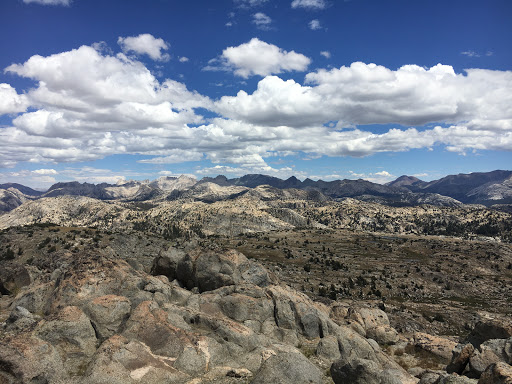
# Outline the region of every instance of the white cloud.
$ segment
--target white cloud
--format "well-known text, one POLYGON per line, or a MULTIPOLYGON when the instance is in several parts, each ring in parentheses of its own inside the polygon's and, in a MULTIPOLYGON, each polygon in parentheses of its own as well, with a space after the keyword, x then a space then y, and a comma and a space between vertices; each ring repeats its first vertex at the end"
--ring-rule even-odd
POLYGON ((290 7, 295 8, 316 9, 325 9, 327 5, 325 1, 326 0, 293 0, 290 7))
POLYGON ((24 0, 22 1, 26 4, 34 3, 42 5, 61 5, 68 6, 71 4, 71 0, 24 0))
POLYGON ((267 30, 270 29, 270 24, 272 23, 272 19, 267 15, 261 12, 259 12, 252 15, 253 17, 252 23, 256 25, 259 29, 267 30))
MULTIPOLYGON (((223 173, 264 173, 276 175, 297 174, 293 169, 275 167, 268 159, 277 156, 296 156, 310 158, 322 156, 365 156, 377 153, 441 147, 461 154, 473 150, 512 150, 512 72, 473 69, 457 75, 451 67, 439 65, 428 69, 410 65, 394 70, 372 64, 354 63, 348 67, 317 71, 306 75, 304 84, 270 75, 262 79, 252 94, 240 90, 236 96, 225 96, 214 102, 186 88, 185 84, 172 80, 158 81, 142 63, 123 54, 115 55, 84 46, 77 49, 46 57, 34 56, 24 63, 9 66, 5 71, 35 80, 37 85, 24 94, 24 108, 31 107, 30 111, 14 118, 11 125, 0 129, 0 166, 13 166, 16 162, 53 163, 96 160, 114 154, 139 154, 153 157, 140 162, 152 164, 167 164, 208 159, 214 166, 227 167, 223 173), (385 124, 396 123, 398 127, 377 132, 366 131, 363 124, 385 124), (218 113, 219 117, 206 121, 194 111, 199 107, 218 113), (403 127, 431 124, 420 129, 403 127)), ((289 53, 269 44, 254 39, 225 55, 231 59, 231 70, 241 70, 240 75, 261 74, 290 70, 289 53), (260 63, 261 55, 267 61, 260 63)), ((71 179, 113 181, 119 178, 118 174, 83 169, 65 174, 59 170, 59 178, 66 177, 71 179)), ((44 166, 30 177, 54 177, 51 167, 44 166)), ((382 171, 363 176, 373 179, 391 177, 382 171)), ((5 94, 19 96, 11 86, 5 86, 5 94)), ((213 168, 198 171, 216 173, 213 168)))
POLYGON ((38 110, 22 114, 13 120, 13 126, 0 130, 0 162, 7 164, 18 161, 49 162, 94 160, 115 153, 146 153, 157 152, 174 141, 176 146, 191 136, 191 130, 185 125, 202 123, 202 117, 195 114, 194 108, 211 106, 209 99, 187 89, 184 84, 168 79, 160 84, 144 65, 121 54, 115 56, 103 55, 91 47, 83 46, 78 49, 46 57, 33 56, 26 63, 10 65, 5 71, 36 80, 39 85, 26 94, 27 102, 38 110))
POLYGON ((229 47, 224 50, 220 59, 214 59, 205 70, 233 70, 236 75, 245 78, 254 75, 265 76, 271 74, 275 74, 292 71, 302 71, 306 70, 312 60, 307 57, 294 51, 288 52, 274 45, 262 41, 257 38, 253 38, 248 42, 235 47, 229 47))
POLYGON ((190 150, 172 149, 167 152, 167 156, 160 157, 156 157, 149 159, 141 160, 137 161, 140 163, 153 164, 170 164, 186 162, 191 161, 199 161, 203 159, 203 154, 199 152, 189 151, 190 150))
POLYGON ((216 166, 199 169, 195 172, 199 175, 205 176, 226 175, 230 177, 242 176, 244 175, 258 173, 286 179, 293 176, 304 179, 308 175, 301 171, 298 171, 290 167, 277 168, 273 168, 267 165, 260 167, 235 167, 224 165, 216 165, 216 166))
POLYGON ((233 26, 233 22, 229 21, 227 22, 226 22, 225 26, 228 27, 229 27, 233 26))
POLYGON ((180 57, 179 60, 181 63, 184 63, 189 61, 189 58, 185 57, 180 57))
POLYGON ((43 175, 55 175, 59 173, 56 170, 52 169, 40 169, 32 171, 34 174, 43 175))
POLYGON ((480 53, 479 55, 477 52, 470 50, 469 51, 465 51, 461 52, 461 54, 469 57, 480 57, 480 53))
POLYGON ((331 53, 328 51, 322 51, 321 50, 320 55, 328 59, 331 57, 331 53))
POLYGON ((169 45, 163 39, 159 38, 158 39, 151 35, 146 33, 147 34, 142 34, 132 37, 118 37, 118 43, 126 54, 132 52, 139 55, 148 55, 152 60, 165 61, 169 60, 170 56, 162 52, 169 49, 169 45))
POLYGON ((319 20, 318 19, 314 19, 310 21, 308 25, 311 30, 318 30, 322 28, 319 20))
POLYGON ((251 8, 261 6, 267 2, 269 1, 267 0, 234 0, 234 3, 238 6, 242 8, 251 8))
POLYGON ((261 80, 251 96, 242 90, 234 97, 223 96, 216 104, 219 112, 228 117, 253 123, 275 126, 284 125, 297 127, 338 121, 338 127, 351 127, 364 124, 383 124, 420 125, 437 122, 452 123, 466 122, 469 128, 509 129, 512 119, 509 106, 512 102, 512 71, 467 70, 465 75, 455 73, 452 67, 439 64, 429 69, 413 65, 404 66, 394 71, 381 66, 357 62, 348 67, 329 70, 322 69, 306 75, 306 87, 292 80, 285 81, 275 76, 269 76, 261 80))
POLYGON ((0 83, 0 115, 17 113, 26 111, 28 105, 28 101, 26 95, 19 95, 13 87, 8 84, 4 83, 0 83))
POLYGON ((356 179, 361 179, 380 184, 384 184, 397 178, 393 175, 386 171, 382 171, 371 173, 358 173, 353 171, 349 171, 349 178, 356 179))

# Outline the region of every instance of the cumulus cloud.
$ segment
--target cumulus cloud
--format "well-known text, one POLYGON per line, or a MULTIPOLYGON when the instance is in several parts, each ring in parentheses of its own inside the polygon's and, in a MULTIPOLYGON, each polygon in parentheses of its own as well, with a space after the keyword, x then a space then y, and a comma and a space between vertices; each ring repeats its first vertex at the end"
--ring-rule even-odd
POLYGON ((56 170, 52 169, 40 169, 32 171, 34 174, 43 175, 55 175, 59 173, 56 170))
POLYGON ((185 57, 180 57, 179 60, 181 63, 184 63, 189 61, 189 58, 185 57))
POLYGON ((256 25, 259 29, 265 30, 269 30, 270 28, 270 24, 272 23, 272 19, 267 15, 261 12, 259 12, 252 15, 253 17, 252 23, 256 25))
POLYGON ((318 19, 314 19, 310 21, 308 25, 311 30, 318 30, 322 28, 321 25, 320 21, 318 19))
POLYGON ((159 61, 166 61, 170 59, 169 55, 163 52, 169 49, 169 45, 162 38, 156 38, 150 34, 142 34, 132 37, 118 37, 118 42, 124 53, 130 53, 132 52, 138 55, 148 55, 151 59, 159 61))
POLYGON ((42 5, 59 5, 68 6, 71 4, 71 0, 24 0, 22 1, 26 4, 34 3, 42 5))
POLYGON ((329 70, 322 69, 306 75, 304 86, 292 80, 285 81, 275 76, 268 76, 260 81, 256 90, 250 95, 241 90, 235 97, 224 96, 216 104, 220 113, 230 118, 248 121, 255 124, 301 126, 338 121, 338 127, 352 127, 356 125, 396 123, 402 125, 420 125, 436 122, 454 123, 467 122, 469 127, 478 128, 508 127, 512 117, 508 106, 512 101, 512 72, 475 69, 467 70, 465 75, 455 73, 452 67, 439 64, 429 69, 413 65, 404 66, 394 71, 379 65, 356 62, 350 66, 329 70))
POLYGON ((0 83, 0 115, 17 113, 26 111, 28 105, 28 101, 26 95, 19 95, 13 87, 8 84, 4 83, 0 83))
POLYGON ((160 83, 143 64, 122 54, 115 56, 103 54, 88 46, 83 46, 78 49, 46 57, 34 56, 24 63, 8 66, 5 71, 36 80, 38 85, 27 92, 26 98, 36 110, 21 115, 13 120, 13 126, 0 130, 0 139, 4 145, 0 156, 15 161, 41 162, 46 161, 79 161, 94 160, 115 153, 131 153, 155 151, 173 140, 177 145, 191 136, 188 124, 200 124, 204 119, 195 113, 194 108, 209 108, 211 101, 195 92, 190 92, 183 83, 168 79, 160 83), (163 138, 159 145, 155 145, 155 137, 163 138), (77 78, 76 73, 82 74, 77 78))
POLYGON ((290 7, 295 8, 315 9, 318 10, 325 9, 327 5, 327 3, 323 0, 293 0, 290 7))
MULTIPOLYGON (((321 69, 306 75, 303 83, 268 75, 291 69, 289 52, 256 39, 222 54, 239 76, 260 75, 264 77, 253 92, 240 91, 234 96, 225 96, 215 101, 187 89, 185 84, 169 79, 159 82, 142 63, 121 53, 116 55, 87 46, 46 57, 34 56, 24 63, 9 66, 5 71, 36 81, 34 88, 21 95, 8 85, 0 88, 8 96, 0 100, 23 100, 22 107, 7 107, 9 113, 23 112, 29 105, 31 110, 13 118, 11 125, 0 129, 0 166, 13 166, 16 162, 55 163, 96 160, 114 154, 139 154, 153 157, 139 162, 149 164, 172 164, 187 161, 209 160, 213 166, 198 170, 198 174, 229 173, 233 174, 264 173, 280 176, 297 174, 293 168, 275 167, 269 159, 278 156, 318 157, 323 156, 365 156, 377 153, 440 147, 461 154, 473 150, 512 150, 512 72, 472 69, 458 75, 451 67, 440 65, 429 68, 408 65, 394 70, 373 64, 358 63, 329 70, 321 69), (395 128, 371 132, 365 129, 364 124, 386 124, 397 123, 395 128), (217 117, 205 119, 197 113, 198 108, 217 113, 217 117)), ((57 176, 80 180, 115 181, 120 176, 115 173, 97 172, 93 169, 80 169, 64 174, 61 170, 57 176)), ((51 167, 42 167, 33 177, 54 177, 51 167)), ((381 170, 364 176, 374 180, 393 177, 381 170)), ((307 67, 309 60, 304 56, 303 67, 307 67)))
POLYGON ((322 51, 321 50, 320 55, 328 59, 331 57, 331 53, 328 51, 322 51))
POLYGON ((139 160, 138 163, 155 164, 170 164, 186 162, 191 161, 198 161, 202 160, 203 156, 202 152, 188 151, 177 149, 172 149, 166 152, 168 156, 156 157, 149 159, 139 160))
POLYGON ((260 40, 256 37, 247 42, 235 47, 229 47, 224 50, 220 58, 213 61, 204 70, 230 70, 234 71, 235 75, 245 78, 254 75, 264 76, 292 71, 305 71, 311 62, 309 58, 294 51, 289 52, 278 47, 260 40))

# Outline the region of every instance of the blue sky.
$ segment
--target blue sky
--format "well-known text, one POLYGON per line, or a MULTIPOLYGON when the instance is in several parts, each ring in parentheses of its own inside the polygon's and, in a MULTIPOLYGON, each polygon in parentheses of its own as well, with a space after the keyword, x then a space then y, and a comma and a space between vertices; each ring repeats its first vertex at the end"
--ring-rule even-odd
POLYGON ((0 34, 0 182, 14 181, 42 189, 58 181, 114 182, 124 179, 153 179, 165 175, 194 174, 197 178, 222 174, 232 178, 249 173, 262 173, 284 178, 362 178, 383 183, 406 173, 429 181, 450 174, 511 168, 512 132, 512 30, 510 1, 328 0, 186 0, 2 0, 0 34))

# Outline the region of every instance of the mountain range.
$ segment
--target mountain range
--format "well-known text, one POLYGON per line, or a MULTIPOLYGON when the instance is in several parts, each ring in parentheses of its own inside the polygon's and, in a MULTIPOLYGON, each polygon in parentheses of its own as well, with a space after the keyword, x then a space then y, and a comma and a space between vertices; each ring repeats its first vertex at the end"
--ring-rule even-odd
POLYGON ((153 181, 121 181, 116 184, 103 183, 99 184, 81 183, 76 181, 70 182, 60 182, 53 185, 45 192, 38 191, 20 184, 10 183, 0 184, 0 212, 7 212, 28 201, 47 197, 68 196, 80 196, 103 200, 113 200, 131 202, 158 201, 171 201, 180 198, 187 198, 207 202, 212 202, 242 195, 259 186, 267 185, 280 190, 301 190, 307 193, 307 199, 320 201, 350 198, 392 206, 415 206, 425 204, 440 206, 459 206, 463 204, 481 204, 487 206, 512 203, 512 171, 497 170, 491 172, 451 175, 429 182, 424 181, 412 176, 401 176, 395 180, 383 185, 360 179, 354 180, 315 181, 308 178, 302 181, 293 176, 285 180, 276 177, 258 174, 252 174, 230 179, 224 176, 206 177, 200 180, 188 176, 172 177, 165 176, 153 181))

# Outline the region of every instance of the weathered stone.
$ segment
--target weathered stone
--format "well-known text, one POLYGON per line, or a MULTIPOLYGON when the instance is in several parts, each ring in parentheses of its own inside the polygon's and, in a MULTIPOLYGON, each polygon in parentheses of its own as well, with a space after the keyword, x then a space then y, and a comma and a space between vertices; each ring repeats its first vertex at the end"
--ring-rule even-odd
POLYGON ((174 383, 184 383, 189 376, 173 368, 174 359, 163 356, 153 354, 148 346, 139 341, 133 340, 129 340, 119 335, 115 335, 103 343, 99 348, 88 368, 85 373, 84 384, 114 384, 137 383, 145 384, 171 382, 174 383))
POLYGON ((30 274, 24 266, 13 262, 6 261, 2 261, 2 268, 0 268, 0 294, 17 294, 20 289, 25 286, 29 285, 31 282, 30 274))
POLYGON ((99 338, 103 340, 108 338, 119 332, 121 325, 128 319, 131 309, 131 305, 130 300, 123 296, 109 295, 108 295, 95 298, 86 305, 86 311, 91 319, 99 338))
POLYGON ((451 360, 452 356, 452 352, 457 345, 457 343, 451 340, 442 337, 429 335, 429 334, 418 332, 414 334, 414 346, 420 348, 433 354, 441 359, 447 363, 451 360))
POLYGON ((467 342, 469 342, 477 348, 481 344, 487 340, 494 339, 506 339, 512 337, 512 323, 508 321, 504 321, 495 319, 487 319, 477 323, 470 334, 467 338, 467 342))
POLYGON ((261 367, 254 375, 251 384, 265 384, 269 383, 280 384, 321 384, 323 375, 321 371, 303 355, 299 353, 279 353, 270 357, 264 361, 261 367))
POLYGON ((338 360, 341 356, 339 349, 338 341, 336 336, 330 335, 320 339, 318 344, 316 352, 317 355, 331 361, 338 360))
POLYGON ((499 362, 500 358, 494 353, 488 349, 484 348, 480 351, 475 351, 469 360, 469 372, 468 376, 479 378, 489 365, 499 362))
POLYGON ((347 383, 356 384, 402 384, 402 381, 388 372, 384 371, 380 365, 373 361, 359 358, 351 359, 343 359, 335 361, 330 368, 331 376, 335 384, 343 384, 347 383))
POLYGON ((96 349, 97 340, 94 329, 89 319, 80 308, 73 306, 69 306, 62 309, 54 318, 40 324, 35 332, 37 336, 55 346, 60 352, 67 370, 71 375, 82 374, 89 361, 96 349))
POLYGON ((453 373, 462 374, 466 367, 472 354, 474 353, 475 349, 472 344, 468 343, 469 344, 457 344, 452 351, 452 358, 450 362, 447 367, 447 373, 453 373))
POLYGON ((22 334, 10 339, 0 341, 0 383, 2 379, 7 383, 19 384, 20 383, 52 383, 65 382, 69 377, 66 371, 61 357, 57 349, 49 343, 31 335, 22 334))
POLYGON ((486 369, 479 379, 478 384, 512 384, 512 366, 505 363, 500 362, 491 365, 486 369))
POLYGON ((167 276, 169 280, 173 280, 177 278, 177 268, 180 261, 185 257, 185 253, 183 251, 173 248, 171 248, 168 250, 160 253, 153 261, 150 274, 155 275, 162 275, 167 276))
POLYGON ((501 361, 508 364, 512 364, 512 337, 507 339, 492 339, 482 343, 480 347, 482 350, 486 349, 492 351, 495 355, 499 357, 501 361))
POLYGON ((167 313, 154 302, 145 301, 140 304, 132 313, 126 324, 126 328, 122 335, 128 338, 139 340, 148 346, 153 353, 169 357, 176 358, 181 354, 185 346, 194 344, 193 338, 189 337, 187 333, 169 323, 167 317, 167 313))

